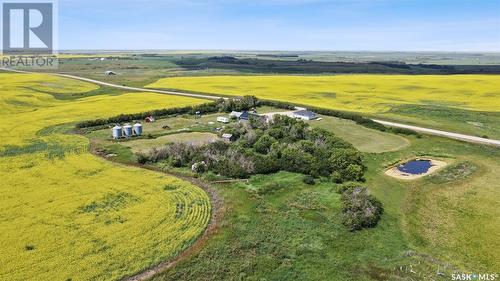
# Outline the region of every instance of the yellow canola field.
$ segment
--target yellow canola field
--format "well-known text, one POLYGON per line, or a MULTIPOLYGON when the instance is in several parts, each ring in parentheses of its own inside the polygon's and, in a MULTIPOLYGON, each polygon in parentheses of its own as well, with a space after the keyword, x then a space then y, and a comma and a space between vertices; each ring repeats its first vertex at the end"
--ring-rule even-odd
POLYGON ((62 94, 95 90, 96 86, 87 83, 46 75, 10 74, 0 73, 0 165, 0 259, 0 280, 115 280, 134 273, 172 257, 191 244, 204 230, 209 220, 211 208, 208 196, 203 190, 191 184, 169 176, 140 169, 116 165, 96 157, 87 152, 88 140, 84 136, 62 134, 55 125, 75 121, 168 107, 191 105, 206 102, 202 100, 148 93, 131 93, 115 96, 102 95, 74 100, 57 100, 49 92, 62 94), (50 156, 50 151, 56 151, 55 156, 50 156))
POLYGON ((195 77, 175 77, 162 79, 148 86, 152 88, 180 89, 188 91, 237 96, 252 95, 265 99, 285 101, 306 105, 333 109, 371 113, 381 113, 390 109, 393 104, 419 104, 440 105, 480 111, 500 111, 500 76, 496 75, 370 75, 361 74, 359 75, 304 76, 281 75, 271 76, 217 76, 195 77))

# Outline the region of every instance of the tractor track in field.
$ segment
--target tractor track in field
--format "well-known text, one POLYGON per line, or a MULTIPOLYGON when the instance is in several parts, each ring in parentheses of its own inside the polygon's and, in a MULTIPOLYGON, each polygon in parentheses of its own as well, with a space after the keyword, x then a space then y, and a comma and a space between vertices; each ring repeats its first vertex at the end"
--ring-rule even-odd
MULTIPOLYGON (((370 119, 373 121, 382 125, 392 127, 408 129, 425 134, 433 135, 453 139, 472 143, 488 145, 500 147, 500 140, 491 139, 485 138, 453 132, 445 131, 422 127, 387 121, 375 119, 370 119)), ((207 95, 177 91, 169 91, 165 90, 131 87, 109 83, 73 75, 56 73, 42 73, 83 81, 105 86, 126 90, 134 91, 158 93, 162 94, 175 95, 196 98, 215 100, 218 99, 227 99, 227 97, 212 95, 207 95)), ((19 73, 31 73, 40 74, 40 72, 33 72, 16 70, 5 68, 0 68, 0 70, 19 73)), ((304 109, 300 107, 297 107, 297 109, 304 109)))
POLYGON ((111 160, 101 153, 97 151, 95 146, 91 141, 90 148, 90 152, 94 155, 110 162, 115 165, 121 165, 138 168, 146 169, 152 171, 161 173, 178 178, 185 181, 189 182, 205 191, 209 197, 211 205, 211 213, 209 222, 204 231, 196 240, 193 244, 189 246, 180 253, 174 257, 135 274, 122 278, 121 281, 142 281, 147 280, 174 267, 178 263, 196 253, 203 247, 212 236, 218 232, 222 220, 225 214, 226 210, 223 197, 218 193, 216 189, 209 184, 201 180, 176 173, 167 172, 155 167, 151 166, 132 163, 121 163, 111 160))

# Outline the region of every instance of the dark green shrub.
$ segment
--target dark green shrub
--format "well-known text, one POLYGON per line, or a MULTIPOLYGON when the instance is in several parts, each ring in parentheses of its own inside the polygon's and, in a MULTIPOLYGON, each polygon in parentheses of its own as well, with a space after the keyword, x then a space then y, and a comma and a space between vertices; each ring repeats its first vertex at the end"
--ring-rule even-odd
POLYGON ((348 182, 343 184, 337 185, 336 186, 336 190, 335 188, 336 193, 341 194, 350 189, 352 189, 360 186, 359 185, 359 184, 355 182, 348 182))
POLYGON ((269 151, 273 143, 277 140, 267 134, 263 134, 254 144, 253 147, 257 153, 267 154, 269 151))
POLYGON ((309 185, 313 185, 315 184, 315 180, 314 177, 313 177, 310 175, 306 175, 305 177, 304 175, 303 181, 304 183, 309 185))
POLYGON ((207 166, 205 162, 203 161, 199 162, 197 162, 192 165, 192 171, 198 174, 201 174, 206 172, 207 170, 207 166))
POLYGON ((145 154, 141 152, 137 152, 139 153, 136 153, 137 162, 140 164, 146 164, 149 160, 148 156, 145 154))
POLYGON ((342 207, 342 223, 351 231, 359 230, 376 226, 381 217, 383 210, 382 203, 374 197, 368 193, 367 187, 355 187, 353 188, 348 188, 343 192, 341 197, 342 207))
POLYGON ((258 194, 262 195, 266 194, 270 194, 282 189, 286 188, 286 186, 284 183, 278 182, 271 182, 262 186, 257 192, 258 194))

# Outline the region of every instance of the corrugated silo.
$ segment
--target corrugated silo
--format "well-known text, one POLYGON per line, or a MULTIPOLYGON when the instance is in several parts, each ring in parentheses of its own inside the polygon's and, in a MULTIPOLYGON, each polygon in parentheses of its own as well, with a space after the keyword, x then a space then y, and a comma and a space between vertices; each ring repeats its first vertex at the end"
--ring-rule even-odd
POLYGON ((136 136, 141 136, 142 134, 142 124, 138 123, 137 123, 133 125, 133 130, 136 136))
POLYGON ((122 137, 122 127, 118 125, 117 125, 112 128, 112 135, 114 139, 118 139, 122 137))
POLYGON ((123 132, 125 137, 131 137, 133 132, 132 130, 132 126, 129 124, 127 124, 123 126, 123 132))

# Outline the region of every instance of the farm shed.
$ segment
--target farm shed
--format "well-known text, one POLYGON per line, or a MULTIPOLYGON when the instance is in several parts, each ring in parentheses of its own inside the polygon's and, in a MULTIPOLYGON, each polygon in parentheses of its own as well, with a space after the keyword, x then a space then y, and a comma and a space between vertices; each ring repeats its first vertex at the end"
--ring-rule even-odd
POLYGON ((237 119, 241 121, 242 120, 250 120, 251 117, 258 118, 265 118, 265 117, 252 112, 247 111, 239 112, 234 111, 230 113, 230 116, 233 117, 233 116, 237 118, 237 119))
POLYGON ((222 139, 225 141, 230 142, 234 141, 234 136, 231 134, 225 133, 222 135, 222 139))
POLYGON ((238 120, 243 113, 241 112, 233 111, 229 114, 231 118, 232 117, 236 117, 238 120))

